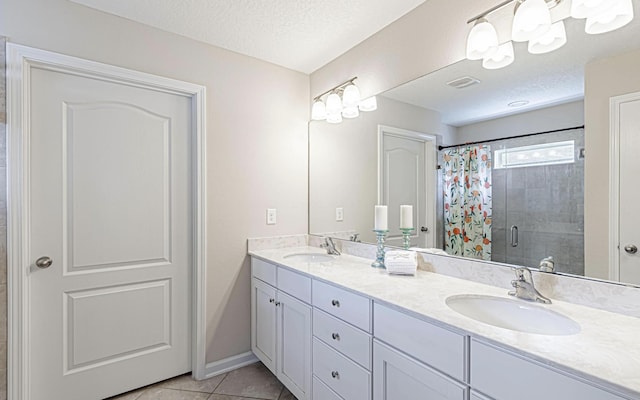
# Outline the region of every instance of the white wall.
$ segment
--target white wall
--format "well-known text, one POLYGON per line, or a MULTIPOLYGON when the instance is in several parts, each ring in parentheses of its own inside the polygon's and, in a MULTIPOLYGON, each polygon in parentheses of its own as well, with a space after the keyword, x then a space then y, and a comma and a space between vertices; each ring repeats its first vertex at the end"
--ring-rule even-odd
POLYGON ((0 0, 0 33, 12 42, 205 85, 207 89, 208 226, 207 337, 207 361, 211 362, 250 350, 250 268, 246 252, 246 237, 305 233, 307 229, 307 125, 309 105, 309 77, 303 74, 87 8, 64 0, 0 0), (278 209, 278 225, 270 226, 265 225, 265 210, 269 207, 278 209))
POLYGON ((594 61, 588 64, 585 69, 585 139, 586 143, 585 176, 585 273, 591 276, 607 279, 609 262, 609 237, 608 233, 609 211, 609 153, 609 98, 616 96, 640 91, 640 49, 622 55, 594 61))
POLYGON ((450 142, 450 127, 443 125, 437 112, 383 97, 378 95, 378 108, 375 112, 362 113, 358 119, 346 119, 340 124, 330 124, 323 121, 314 121, 310 123, 309 135, 310 149, 309 189, 310 193, 310 233, 326 233, 350 231, 357 231, 364 242, 375 242, 375 236, 371 230, 373 226, 373 206, 377 204, 378 140, 378 125, 383 125, 440 136, 438 144, 450 142), (344 211, 344 221, 338 223, 335 219, 335 207, 342 207, 344 211))
POLYGON ((457 128, 456 137, 457 143, 463 143, 502 138, 508 136, 513 136, 579 126, 584 124, 584 101, 574 101, 576 102, 567 103, 545 108, 480 122, 467 125, 457 128))

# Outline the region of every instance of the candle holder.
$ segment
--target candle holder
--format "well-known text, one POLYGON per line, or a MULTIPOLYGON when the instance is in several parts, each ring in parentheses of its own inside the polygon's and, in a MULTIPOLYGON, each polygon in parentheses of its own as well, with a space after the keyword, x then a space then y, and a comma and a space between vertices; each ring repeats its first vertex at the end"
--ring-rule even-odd
POLYGON ((404 250, 408 250, 410 246, 410 239, 411 233, 416 229, 412 228, 399 228, 402 232, 403 240, 403 248, 404 250))
POLYGON ((386 235, 389 230, 373 230, 376 234, 377 240, 377 247, 376 260, 371 265, 372 267, 377 268, 381 268, 385 269, 386 268, 384 264, 385 252, 384 244, 386 235))

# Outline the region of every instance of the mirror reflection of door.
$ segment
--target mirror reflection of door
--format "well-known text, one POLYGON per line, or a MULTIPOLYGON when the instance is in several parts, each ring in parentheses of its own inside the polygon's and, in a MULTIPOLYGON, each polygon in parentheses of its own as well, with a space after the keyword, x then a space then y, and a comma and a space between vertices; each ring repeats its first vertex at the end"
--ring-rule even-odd
POLYGON ((386 126, 379 126, 378 130, 379 146, 378 203, 388 205, 388 221, 389 233, 387 237, 387 244, 393 246, 402 246, 402 235, 399 228, 400 222, 400 205, 413 205, 413 224, 414 230, 411 236, 411 246, 426 248, 432 248, 435 244, 435 170, 435 136, 386 126))
POLYGON ((614 135, 619 137, 619 150, 618 165, 619 171, 618 194, 619 198, 615 199, 615 192, 613 202, 618 202, 618 215, 616 219, 618 223, 618 240, 612 242, 615 248, 610 251, 615 254, 618 260, 612 262, 611 279, 634 284, 640 284, 640 253, 638 249, 640 245, 640 232, 637 228, 640 224, 640 215, 638 211, 638 200, 640 193, 637 175, 640 170, 640 160, 638 156, 640 148, 640 92, 613 98, 612 120, 614 127, 614 135))

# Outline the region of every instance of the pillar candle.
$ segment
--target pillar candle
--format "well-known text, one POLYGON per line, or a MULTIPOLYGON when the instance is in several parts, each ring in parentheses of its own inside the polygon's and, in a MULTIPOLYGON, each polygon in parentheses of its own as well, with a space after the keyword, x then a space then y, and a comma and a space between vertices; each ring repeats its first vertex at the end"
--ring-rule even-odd
POLYGON ((401 205, 400 208, 400 228, 403 229, 412 229, 413 227, 413 209, 412 205, 401 205))
POLYGON ((375 211, 374 230, 388 230, 387 213, 387 206, 381 205, 375 205, 375 211))

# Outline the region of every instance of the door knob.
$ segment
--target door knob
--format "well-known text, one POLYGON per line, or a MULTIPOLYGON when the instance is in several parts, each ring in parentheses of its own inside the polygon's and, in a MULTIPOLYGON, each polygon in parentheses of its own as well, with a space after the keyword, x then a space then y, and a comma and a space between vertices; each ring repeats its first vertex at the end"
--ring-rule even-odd
POLYGON ((636 254, 638 251, 638 249, 636 245, 628 245, 624 247, 624 249, 627 253, 632 254, 636 254))
POLYGON ((49 257, 48 256, 44 256, 39 258, 38 258, 35 263, 35 265, 39 268, 44 269, 49 267, 53 264, 53 260, 49 257))

